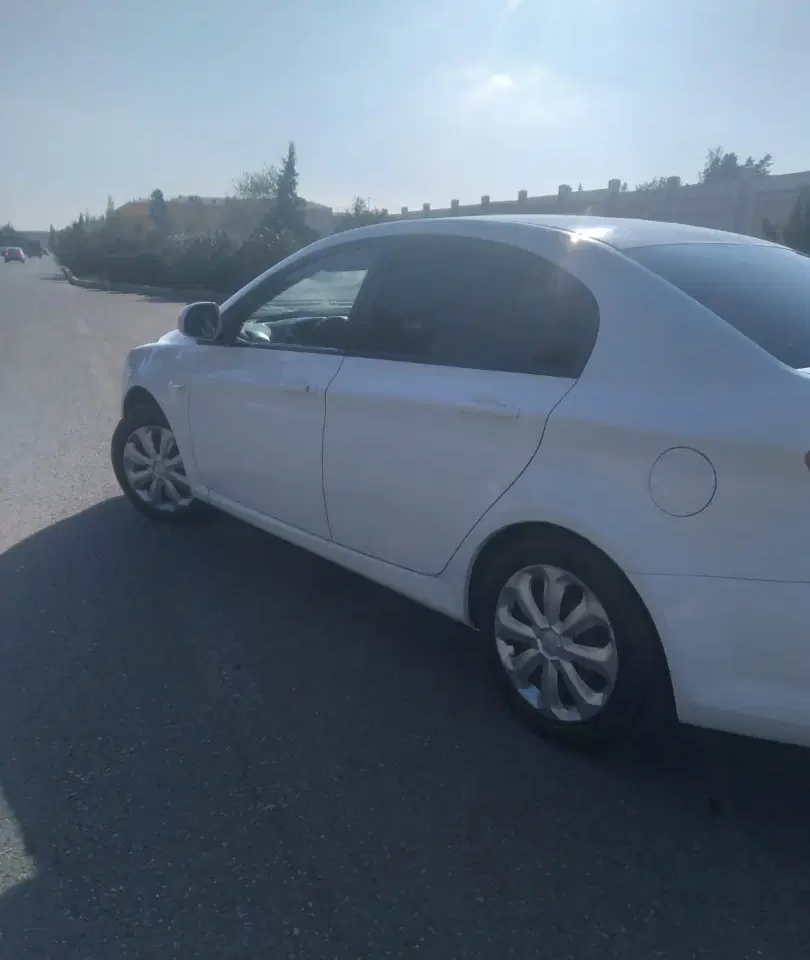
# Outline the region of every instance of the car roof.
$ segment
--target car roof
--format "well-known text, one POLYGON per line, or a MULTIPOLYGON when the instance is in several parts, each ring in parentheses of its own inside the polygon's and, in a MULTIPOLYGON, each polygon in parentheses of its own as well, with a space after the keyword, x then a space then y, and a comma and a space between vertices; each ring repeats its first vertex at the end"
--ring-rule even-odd
MULTIPOLYGON (((596 239, 618 249, 623 249, 653 245, 677 243, 734 243, 750 245, 768 245, 768 241, 758 238, 726 231, 677 223, 646 220, 589 216, 541 215, 525 216, 513 215, 522 222, 539 227, 551 228, 596 239)), ((505 216, 497 219, 507 220, 512 218, 505 216)))
POLYGON ((767 240, 726 231, 669 222, 592 216, 518 214, 448 217, 418 217, 384 223, 351 231, 356 236, 362 235, 409 233, 429 234, 434 232, 445 233, 449 221, 461 228, 463 223, 491 224, 495 230, 510 226, 535 228, 558 231, 596 240, 620 250, 655 245, 693 243, 715 243, 761 245, 770 245, 767 240))
POLYGON ((621 251, 646 246, 702 243, 777 246, 759 238, 718 230, 667 222, 591 216, 522 214, 501 214, 497 215, 444 217, 423 216, 400 219, 355 228, 328 235, 303 248, 255 278, 220 305, 224 310, 274 273, 292 261, 297 261, 313 253, 338 247, 346 243, 395 236, 449 236, 479 238, 489 235, 492 239, 508 242, 510 238, 518 243, 525 241, 527 231, 542 230, 590 239, 621 251))

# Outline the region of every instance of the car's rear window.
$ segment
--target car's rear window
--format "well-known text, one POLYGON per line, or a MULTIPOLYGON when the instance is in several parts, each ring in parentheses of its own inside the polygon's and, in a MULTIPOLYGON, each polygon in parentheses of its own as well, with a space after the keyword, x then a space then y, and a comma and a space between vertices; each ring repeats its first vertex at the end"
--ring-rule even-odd
POLYGON ((780 361, 797 369, 810 368, 810 258, 783 247, 754 244, 694 243, 657 245, 627 249, 624 253, 666 280, 706 307, 780 361))

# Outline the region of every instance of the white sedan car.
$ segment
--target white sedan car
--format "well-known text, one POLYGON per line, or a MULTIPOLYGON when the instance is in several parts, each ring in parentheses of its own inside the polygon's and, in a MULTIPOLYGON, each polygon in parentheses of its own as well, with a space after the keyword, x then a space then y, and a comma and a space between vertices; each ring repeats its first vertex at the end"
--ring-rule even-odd
POLYGON ((181 520, 210 504, 478 629, 498 677, 517 711, 542 733, 570 743, 596 745, 658 722, 673 702, 682 722, 810 745, 810 259, 759 239, 672 224, 627 220, 518 216, 397 221, 321 239, 271 269, 222 304, 194 303, 181 312, 178 330, 131 352, 126 364, 122 417, 112 440, 112 462, 123 491, 139 510, 156 519, 181 520))

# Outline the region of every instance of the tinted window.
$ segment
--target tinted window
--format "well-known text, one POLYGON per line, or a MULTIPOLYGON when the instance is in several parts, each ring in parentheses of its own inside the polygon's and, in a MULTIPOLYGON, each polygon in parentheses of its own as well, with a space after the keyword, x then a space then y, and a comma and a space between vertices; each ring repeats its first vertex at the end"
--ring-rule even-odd
POLYGON ((810 259, 786 248, 751 244, 724 244, 707 243, 652 246, 623 251, 629 256, 665 279, 702 304, 780 361, 795 368, 810 368, 810 259))
POLYGON ((281 278, 271 278, 267 286, 252 293, 248 302, 240 306, 242 319, 237 337, 237 343, 248 345, 288 345, 304 347, 337 348, 343 343, 344 331, 354 305, 371 267, 373 255, 367 246, 362 249, 348 249, 325 255, 298 268, 281 278))
POLYGON ((405 241, 380 276, 357 344, 363 354, 452 366, 577 378, 590 355, 598 329, 598 309, 592 294, 572 275, 537 256, 503 244, 447 238, 405 241))

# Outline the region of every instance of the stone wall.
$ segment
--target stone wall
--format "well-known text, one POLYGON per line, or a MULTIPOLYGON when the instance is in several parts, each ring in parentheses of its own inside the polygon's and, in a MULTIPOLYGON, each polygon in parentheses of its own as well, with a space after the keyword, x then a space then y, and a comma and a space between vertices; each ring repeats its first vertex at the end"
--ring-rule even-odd
POLYGON ((516 199, 495 201, 485 195, 478 204, 462 205, 455 199, 447 208, 433 208, 428 204, 413 212, 404 206, 395 219, 508 213, 583 214, 677 222, 761 236, 765 219, 778 228, 784 226, 802 189, 810 187, 810 171, 785 175, 747 176, 737 181, 726 183, 670 185, 654 190, 621 191, 620 180, 611 180, 606 189, 574 191, 569 185, 561 185, 554 195, 529 197, 526 191, 520 191, 516 199))

